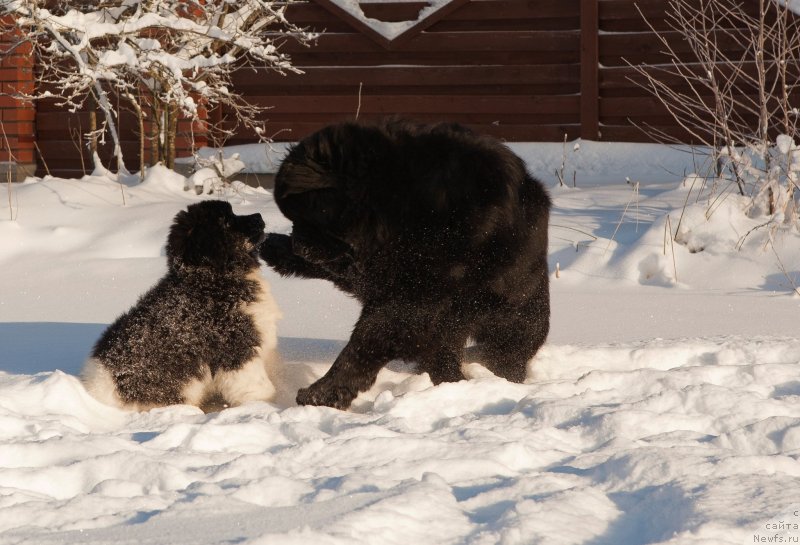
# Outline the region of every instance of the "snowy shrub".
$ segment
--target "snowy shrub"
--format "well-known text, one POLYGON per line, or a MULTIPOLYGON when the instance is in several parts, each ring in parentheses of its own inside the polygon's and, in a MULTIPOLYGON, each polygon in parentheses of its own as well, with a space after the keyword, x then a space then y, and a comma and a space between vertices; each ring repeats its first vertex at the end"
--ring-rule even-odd
POLYGON ((223 138, 245 126, 266 140, 259 115, 263 109, 249 103, 231 88, 232 72, 257 64, 280 72, 297 71, 287 56, 278 51, 279 42, 289 36, 305 43, 315 37, 288 22, 284 15, 288 2, 257 0, 119 0, 42 2, 38 0, 0 0, 0 15, 11 16, 3 19, 28 31, 21 40, 32 43, 39 67, 37 89, 27 99, 56 98, 59 104, 73 111, 86 107, 93 111, 95 105, 103 115, 99 126, 90 130, 87 137, 90 142, 109 134, 113 140, 117 165, 124 172, 125 166, 119 143, 117 103, 135 113, 138 117, 142 157, 146 139, 150 139, 153 154, 152 163, 163 161, 169 168, 173 166, 178 119, 185 119, 211 133, 212 138, 223 138), (231 115, 224 125, 209 125, 205 113, 215 106, 224 106, 231 115))
MULTIPOLYGON (((755 5, 734 0, 669 0, 666 15, 670 33, 652 29, 658 36, 663 51, 670 59, 669 63, 655 66, 643 65, 633 66, 639 76, 635 81, 659 100, 673 118, 700 147, 698 152, 707 156, 707 179, 711 183, 702 187, 708 198, 707 216, 711 215, 731 190, 748 199, 743 211, 752 218, 767 218, 762 224, 798 226, 800 219, 798 215, 800 156, 798 123, 800 116, 792 98, 800 86, 800 18, 786 4, 769 0, 758 0, 755 5)), ((675 141, 670 136, 656 128, 647 126, 643 129, 661 141, 675 141)))
POLYGON ((230 184, 233 176, 242 171, 247 167, 240 157, 239 153, 235 153, 228 157, 225 157, 221 150, 217 153, 207 158, 197 157, 196 162, 197 169, 187 181, 190 187, 186 189, 193 189, 199 194, 205 194, 218 193, 222 192, 225 186, 230 184))

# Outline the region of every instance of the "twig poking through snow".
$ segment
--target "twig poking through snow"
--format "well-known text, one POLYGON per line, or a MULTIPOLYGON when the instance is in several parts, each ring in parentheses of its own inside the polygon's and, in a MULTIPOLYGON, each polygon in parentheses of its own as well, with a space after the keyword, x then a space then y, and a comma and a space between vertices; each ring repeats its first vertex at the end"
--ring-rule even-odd
POLYGON ((770 239, 770 246, 777 260, 780 269, 786 278, 789 282, 793 290, 796 295, 800 296, 800 290, 794 280, 789 274, 774 246, 774 244, 770 239))
POLYGON ((667 215, 667 223, 670 234, 670 243, 671 249, 674 274, 675 283, 678 284, 678 277, 677 270, 675 253, 674 248, 674 237, 672 234, 671 219, 669 215, 667 215))
MULTIPOLYGON (((628 201, 617 224, 615 229, 604 252, 604 255, 609 250, 614 239, 617 233, 620 228, 626 214, 632 202, 636 199, 638 209, 638 181, 634 187, 634 192, 628 201)), ((638 217, 637 219, 637 228, 638 226, 638 217)))

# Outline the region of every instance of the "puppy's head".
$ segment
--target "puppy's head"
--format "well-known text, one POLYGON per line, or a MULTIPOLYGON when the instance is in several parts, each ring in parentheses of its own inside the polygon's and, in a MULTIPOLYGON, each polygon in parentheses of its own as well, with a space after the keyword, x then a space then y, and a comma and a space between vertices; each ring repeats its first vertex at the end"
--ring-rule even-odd
POLYGON ((231 206, 228 202, 210 200, 190 205, 186 210, 177 213, 168 235, 166 252, 170 269, 189 267, 205 267, 221 272, 259 267, 258 249, 265 236, 265 224, 259 214, 242 216, 234 214, 231 206))

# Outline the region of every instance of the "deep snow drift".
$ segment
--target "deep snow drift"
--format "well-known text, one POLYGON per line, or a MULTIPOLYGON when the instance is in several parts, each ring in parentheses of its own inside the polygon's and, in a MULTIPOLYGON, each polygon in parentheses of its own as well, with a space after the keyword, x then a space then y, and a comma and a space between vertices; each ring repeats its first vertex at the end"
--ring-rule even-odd
MULTIPOLYGON (((350 412, 293 405, 294 392, 325 372, 348 336, 359 306, 324 282, 281 278, 263 269, 286 318, 278 325, 284 365, 281 396, 271 404, 254 404, 205 415, 192 407, 171 407, 138 414, 107 408, 88 396, 75 375, 101 330, 164 272, 163 244, 173 213, 201 198, 227 198, 238 213, 261 212, 270 230, 289 230, 268 192, 236 185, 210 195, 197 196, 183 177, 156 167, 142 184, 121 185, 101 177, 78 180, 49 179, 0 188, 0 410, 0 543, 184 544, 403 543, 642 545, 652 543, 723 543, 800 542, 800 430, 800 298, 791 294, 800 280, 800 234, 783 229, 772 238, 741 211, 747 200, 730 194, 708 218, 708 199, 692 186, 690 157, 665 147, 585 144, 569 150, 564 177, 578 188, 557 187, 553 173, 561 163, 561 145, 514 145, 534 173, 550 185, 555 206, 551 224, 553 319, 550 340, 531 363, 527 384, 509 384, 471 363, 469 381, 436 387, 401 361, 382 371, 375 387, 357 400, 350 412), (679 232, 679 243, 665 243, 665 226, 679 232)), ((243 152, 246 164, 263 160, 260 150, 243 152)))

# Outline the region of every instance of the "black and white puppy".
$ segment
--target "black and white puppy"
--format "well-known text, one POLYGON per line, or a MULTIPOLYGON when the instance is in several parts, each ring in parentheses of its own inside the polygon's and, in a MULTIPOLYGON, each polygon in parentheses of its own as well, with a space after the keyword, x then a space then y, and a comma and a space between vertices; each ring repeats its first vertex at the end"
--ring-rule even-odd
POLYGON ((465 344, 470 337, 478 343, 483 362, 494 374, 519 383, 526 379, 527 364, 548 336, 550 311, 547 253, 550 200, 542 184, 528 173, 522 160, 502 143, 454 124, 424 125, 401 121, 370 125, 347 123, 327 127, 305 138, 289 151, 275 178, 275 201, 293 227, 290 235, 271 233, 262 246, 261 257, 280 274, 331 280, 340 289, 355 296, 364 306, 348 343, 323 378, 298 392, 297 403, 347 408, 358 393, 373 385, 380 369, 393 358, 414 361, 436 383, 461 380, 465 344))
POLYGON ((265 224, 259 214, 243 216, 234 214, 230 204, 222 201, 204 201, 190 206, 176 215, 168 236, 166 250, 169 271, 158 283, 142 296, 134 306, 111 324, 97 342, 83 370, 83 380, 88 392, 106 404, 132 410, 142 410, 174 404, 191 404, 205 409, 213 404, 233 405, 271 399, 276 392, 269 375, 278 360, 276 324, 280 313, 260 272, 258 249, 264 238, 265 224))

